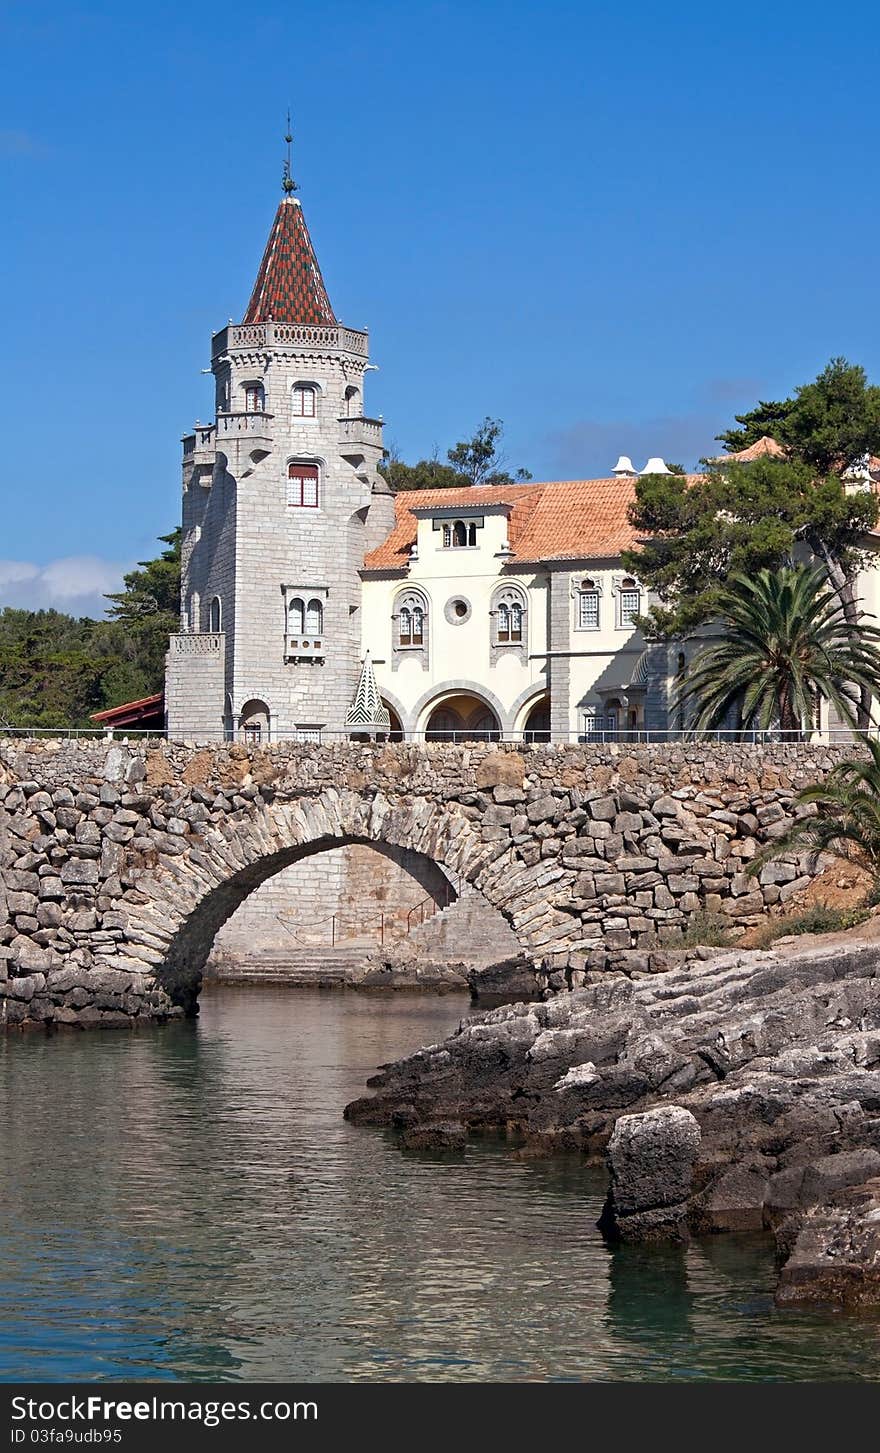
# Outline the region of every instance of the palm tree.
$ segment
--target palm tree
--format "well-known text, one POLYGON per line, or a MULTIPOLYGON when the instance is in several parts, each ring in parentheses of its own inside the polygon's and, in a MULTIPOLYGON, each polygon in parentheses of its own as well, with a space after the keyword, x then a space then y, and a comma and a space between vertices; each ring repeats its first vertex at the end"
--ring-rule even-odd
POLYGON ((754 578, 732 576, 720 594, 716 620, 720 632, 703 645, 686 670, 679 674, 676 710, 691 710, 694 730, 705 730, 722 724, 731 708, 737 709, 741 726, 766 729, 778 724, 785 733, 799 733, 814 726, 818 697, 824 696, 848 725, 856 725, 861 687, 880 695, 880 627, 850 622, 823 566, 789 565, 775 571, 764 569, 754 578))
POLYGON ((840 761, 822 782, 801 790, 794 799, 797 805, 815 805, 815 814, 798 818, 785 835, 768 844, 748 865, 747 871, 753 875, 769 860, 787 852, 807 849, 814 861, 823 851, 863 863, 876 879, 880 881, 880 741, 867 740, 869 759, 840 761))

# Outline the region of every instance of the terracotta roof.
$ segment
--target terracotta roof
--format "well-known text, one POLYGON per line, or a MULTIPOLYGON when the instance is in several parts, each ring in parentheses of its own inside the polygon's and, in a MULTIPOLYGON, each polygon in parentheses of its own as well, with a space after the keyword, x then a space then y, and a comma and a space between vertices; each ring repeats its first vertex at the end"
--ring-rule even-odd
POLYGON ((749 462, 762 457, 784 457, 786 452, 784 448, 776 440, 769 436, 763 436, 753 444, 737 452, 721 456, 720 461, 731 459, 740 462, 749 462))
POLYGON ((138 723, 147 724, 156 718, 155 726, 163 726, 164 710, 164 692, 159 693, 92 714, 89 719, 111 726, 120 726, 138 723))
MULTIPOLYGON (((550 560, 604 558, 636 545, 637 537, 628 519, 627 509, 635 494, 634 479, 612 477, 603 479, 521 484, 517 485, 399 492, 395 497, 396 524, 385 541, 365 558, 366 570, 405 568, 418 531, 413 509, 454 506, 470 512, 479 512, 480 505, 511 504, 508 534, 512 561, 528 563, 550 560)), ((689 475, 691 482, 699 476, 689 475)))
POLYGON ((297 200, 285 198, 279 205, 243 324, 272 321, 334 326, 336 322, 300 204, 297 200))

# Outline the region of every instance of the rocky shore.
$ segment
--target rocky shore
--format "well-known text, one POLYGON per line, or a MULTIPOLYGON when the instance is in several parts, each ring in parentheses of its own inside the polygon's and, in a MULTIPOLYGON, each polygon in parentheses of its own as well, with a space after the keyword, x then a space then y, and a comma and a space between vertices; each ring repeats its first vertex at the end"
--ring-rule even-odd
POLYGON ((349 1120, 395 1127, 411 1147, 455 1148, 468 1131, 499 1131, 531 1154, 565 1149, 608 1160, 611 1184, 601 1226, 610 1238, 652 1241, 760 1228, 774 1232, 782 1263, 777 1297, 781 1304, 815 1301, 854 1306, 880 1304, 880 923, 876 918, 855 936, 829 935, 764 951, 715 951, 661 975, 639 978, 605 974, 581 988, 542 1002, 507 1005, 468 1019, 450 1039, 388 1066, 368 1083, 375 1093, 346 1107, 349 1120))

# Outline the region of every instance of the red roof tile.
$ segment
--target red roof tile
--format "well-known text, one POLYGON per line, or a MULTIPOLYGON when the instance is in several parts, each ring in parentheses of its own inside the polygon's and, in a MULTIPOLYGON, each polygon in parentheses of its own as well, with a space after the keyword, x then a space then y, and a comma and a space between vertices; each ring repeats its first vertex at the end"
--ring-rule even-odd
POLYGON ((164 705, 164 692, 159 692, 144 698, 121 704, 115 707, 91 714, 90 719, 107 725, 120 727, 124 725, 139 723, 149 726, 161 727, 163 723, 164 705))
POLYGON ((272 321, 333 326, 336 321, 325 287, 300 204, 297 200, 285 198, 279 205, 243 324, 272 321))
POLYGON ((787 451, 774 439, 770 436, 762 436, 753 444, 737 452, 722 456, 719 462, 729 459, 740 462, 749 462, 764 457, 784 457, 787 451))
POLYGON ((405 568, 417 534, 417 521, 412 509, 458 507, 469 512, 478 512, 481 504, 494 505, 506 503, 512 507, 508 530, 512 561, 525 563, 559 559, 585 559, 615 556, 636 544, 637 536, 628 520, 627 509, 635 494, 633 479, 612 477, 604 479, 400 492, 395 497, 396 524, 386 540, 365 558, 365 570, 405 568))

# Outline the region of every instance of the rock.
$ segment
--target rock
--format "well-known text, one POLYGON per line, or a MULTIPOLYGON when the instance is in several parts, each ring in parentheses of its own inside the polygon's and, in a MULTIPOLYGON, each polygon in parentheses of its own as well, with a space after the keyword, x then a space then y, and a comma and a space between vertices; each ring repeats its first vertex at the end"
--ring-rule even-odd
POLYGON ((701 1139, 700 1127, 693 1114, 679 1105, 659 1107, 640 1114, 622 1116, 616 1123, 607 1151, 611 1182, 602 1224, 607 1233, 621 1240, 685 1240, 688 1234, 688 1204, 693 1182, 693 1169, 701 1139))
POLYGON ((477 767, 476 776, 476 784, 480 789, 494 788, 503 785, 518 788, 522 787, 525 774, 525 763, 523 758, 518 752, 509 752, 493 751, 484 756, 477 767))
POLYGON ((452 1122, 442 1122, 437 1124, 417 1125, 403 1130, 400 1139, 401 1148, 410 1151, 446 1151, 463 1152, 466 1144, 466 1134, 463 1125, 452 1122))
POLYGON ((92 859, 70 858, 62 864, 61 873, 61 883, 69 885, 95 885, 99 880, 98 863, 92 859))

